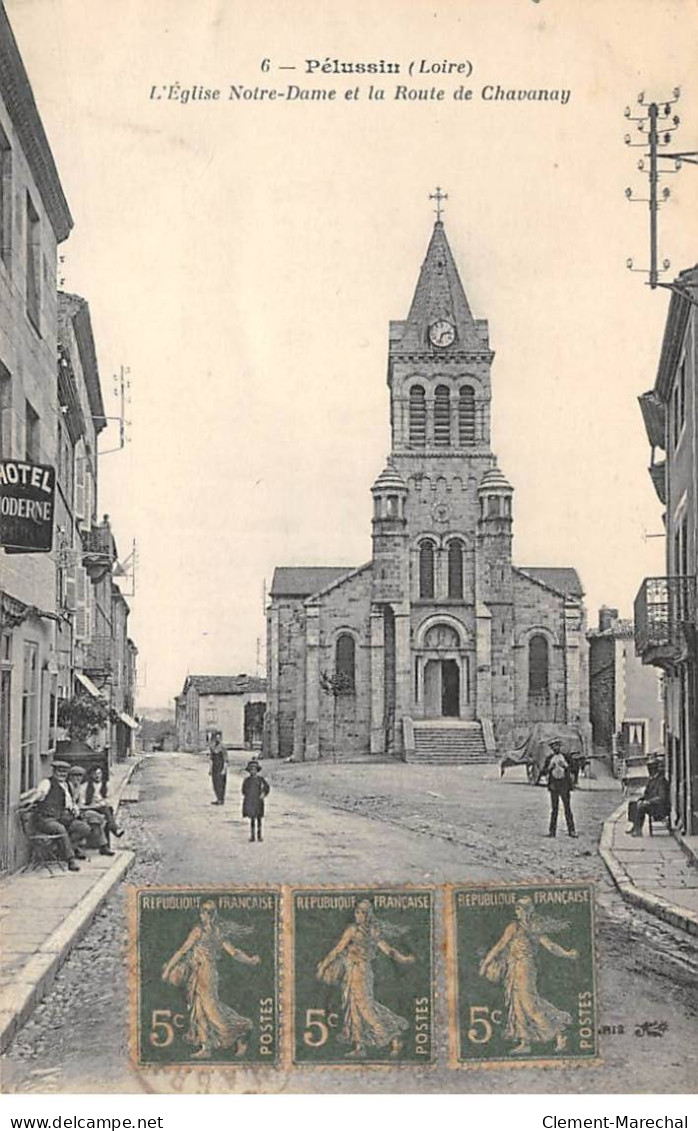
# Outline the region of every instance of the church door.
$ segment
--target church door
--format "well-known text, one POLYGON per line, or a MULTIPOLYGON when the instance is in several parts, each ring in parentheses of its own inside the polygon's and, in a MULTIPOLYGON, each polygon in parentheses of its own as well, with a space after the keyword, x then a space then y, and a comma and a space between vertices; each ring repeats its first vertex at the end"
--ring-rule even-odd
POLYGON ((452 659, 446 660, 431 659, 426 662, 424 673, 424 705, 426 718, 456 718, 460 716, 460 674, 458 662, 452 659))
POLYGON ((424 674, 424 697, 425 717, 430 718, 441 717, 441 662, 433 659, 426 662, 424 674))
POLYGON ((452 659, 441 661, 441 698, 442 716, 447 717, 460 717, 460 676, 458 662, 452 659))

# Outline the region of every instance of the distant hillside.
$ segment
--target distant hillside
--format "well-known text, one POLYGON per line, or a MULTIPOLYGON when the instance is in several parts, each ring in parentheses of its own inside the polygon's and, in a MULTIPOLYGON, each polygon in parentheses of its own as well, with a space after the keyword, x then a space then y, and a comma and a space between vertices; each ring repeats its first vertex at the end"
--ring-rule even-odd
POLYGON ((139 705, 137 709, 138 714, 141 719, 147 719, 154 722, 170 722, 174 723, 175 717, 174 710, 168 708, 148 707, 139 705))

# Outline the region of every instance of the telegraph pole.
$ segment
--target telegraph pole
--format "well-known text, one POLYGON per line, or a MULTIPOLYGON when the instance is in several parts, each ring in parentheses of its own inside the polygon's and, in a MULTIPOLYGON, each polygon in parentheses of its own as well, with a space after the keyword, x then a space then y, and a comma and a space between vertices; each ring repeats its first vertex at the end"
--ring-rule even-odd
POLYGON ((629 147, 639 147, 645 150, 644 156, 639 159, 637 165, 640 172, 647 174, 649 196, 645 198, 636 196, 631 187, 626 188, 625 194, 628 201, 647 203, 649 211, 649 268, 635 268, 633 259, 626 260, 628 269, 648 275, 647 283, 652 290, 661 287, 677 292, 695 304, 695 298, 677 282, 662 282, 659 277, 671 267, 670 259, 663 259, 659 268, 659 254, 658 215, 661 207, 671 197, 671 190, 667 185, 660 190, 660 179, 680 172, 683 164, 698 165, 698 151, 670 151, 669 147, 680 124, 680 117, 672 111, 680 96, 680 88, 676 87, 670 98, 646 104, 644 92, 638 96, 635 112, 627 106, 624 117, 635 124, 635 135, 626 134, 624 140, 629 147), (673 162, 672 168, 662 162, 673 162))

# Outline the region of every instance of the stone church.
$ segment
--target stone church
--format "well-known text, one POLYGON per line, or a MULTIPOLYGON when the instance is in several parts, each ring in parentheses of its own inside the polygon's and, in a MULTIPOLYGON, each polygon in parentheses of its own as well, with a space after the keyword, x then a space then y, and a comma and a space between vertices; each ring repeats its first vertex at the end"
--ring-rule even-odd
POLYGON ((392 450, 385 467, 373 485, 372 560, 356 568, 280 566, 275 570, 267 614, 268 695, 266 749, 269 756, 307 760, 393 754, 411 761, 486 761, 513 744, 538 720, 580 724, 588 731, 588 686, 585 612, 580 578, 573 567, 517 567, 512 564, 513 488, 498 466, 490 441, 491 369, 493 359, 487 321, 473 317, 440 217, 436 222, 406 320, 390 322, 388 356, 392 450))

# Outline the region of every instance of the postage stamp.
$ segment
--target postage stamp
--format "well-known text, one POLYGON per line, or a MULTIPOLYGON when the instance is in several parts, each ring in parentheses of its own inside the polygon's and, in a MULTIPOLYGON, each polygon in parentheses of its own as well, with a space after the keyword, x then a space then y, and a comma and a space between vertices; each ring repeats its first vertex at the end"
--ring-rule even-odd
POLYGON ((139 1065, 166 1066, 228 1064, 276 1064, 279 1053, 279 984, 278 955, 280 892, 272 889, 239 888, 151 888, 131 891, 133 1006, 133 1052, 139 1065))
POLYGON ((490 886, 462 885, 449 887, 447 898, 451 1056, 454 1066, 481 1066, 489 1064, 594 1063, 598 1059, 594 935, 594 892, 592 883, 545 883, 522 885, 490 886))
POLYGON ((287 926, 292 950, 289 1012, 293 1020, 291 1042, 294 1065, 428 1063, 433 1059, 433 936, 434 890, 402 887, 392 889, 292 889, 289 909, 290 922, 287 926))

